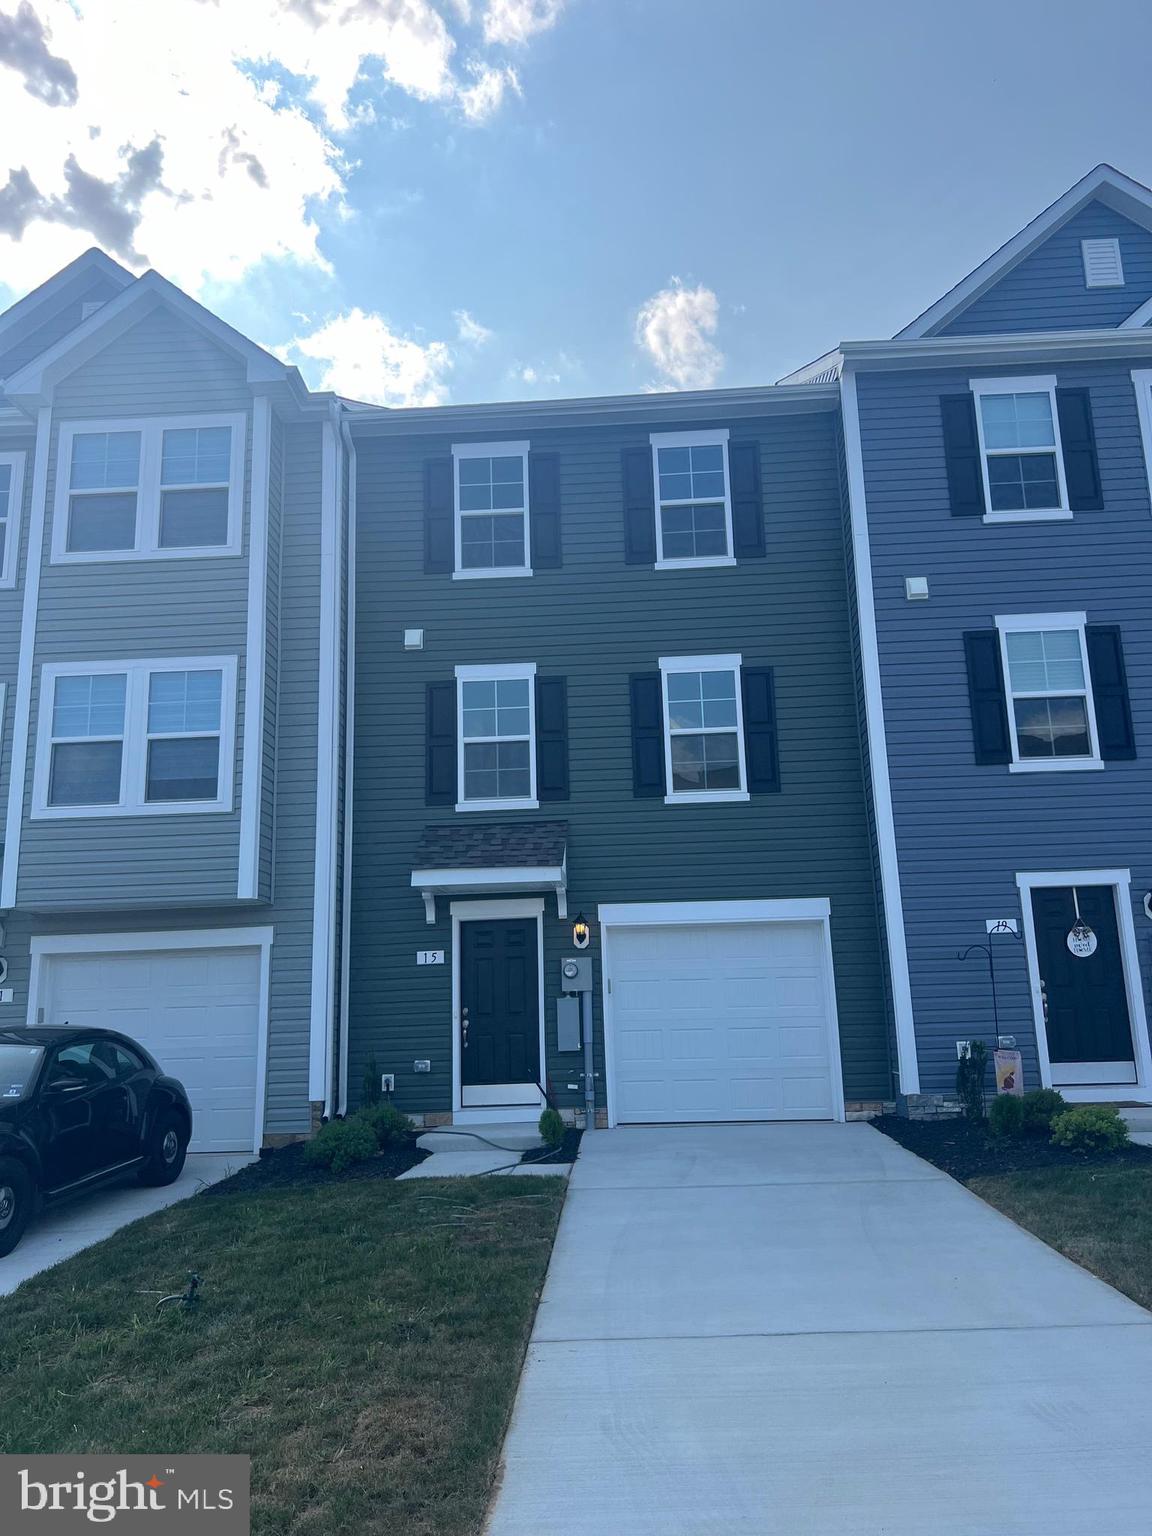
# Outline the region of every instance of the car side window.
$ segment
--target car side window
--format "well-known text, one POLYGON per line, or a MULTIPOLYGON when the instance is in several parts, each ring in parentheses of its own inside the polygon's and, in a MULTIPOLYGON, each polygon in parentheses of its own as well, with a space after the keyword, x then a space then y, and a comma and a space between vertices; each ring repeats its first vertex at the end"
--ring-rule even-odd
POLYGON ((49 1084, 65 1080, 81 1081, 93 1086, 109 1081, 112 1075, 110 1068, 101 1062, 95 1052, 99 1042, 87 1041, 76 1043, 60 1049, 57 1053, 50 1069, 48 1079, 49 1084))
POLYGON ((107 1066, 116 1079, 123 1079, 134 1075, 144 1069, 145 1064, 136 1054, 118 1042, 103 1041, 98 1044, 95 1052, 102 1064, 107 1066))

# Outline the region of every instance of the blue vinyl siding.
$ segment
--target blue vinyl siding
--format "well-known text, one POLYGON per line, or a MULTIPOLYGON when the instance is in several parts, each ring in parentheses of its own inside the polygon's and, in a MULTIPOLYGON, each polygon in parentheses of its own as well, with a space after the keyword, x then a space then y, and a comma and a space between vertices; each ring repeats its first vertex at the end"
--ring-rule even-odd
MULTIPOLYGON (((1058 384, 1090 388, 1106 510, 1078 513, 1070 522, 1000 525, 950 516, 938 397, 966 389, 970 370, 863 375, 858 388, 892 792, 923 1091, 950 1091, 955 1078, 955 1040, 992 1033, 991 998, 984 956, 958 962, 957 951, 985 940, 984 919, 1021 916, 1015 874, 1046 869, 1130 868, 1141 963, 1149 974, 1149 928, 1139 903, 1152 880, 1152 631, 1147 622, 1147 593, 1152 587, 1152 515, 1129 363, 1099 363, 1056 366, 1058 384), (1121 626, 1138 752, 1137 761, 1110 763, 1101 771, 1012 775, 1006 767, 975 765, 962 638, 964 631, 989 628, 998 614, 1081 611, 1093 622, 1121 626), (926 575, 932 595, 926 603, 905 600, 904 578, 926 575)), ((997 950, 1001 1031, 1015 1034, 1024 1054, 1027 1087, 1038 1083, 1034 1028, 1023 944, 1003 937, 997 950)))
POLYGON ((937 333, 948 336, 1116 327, 1152 296, 1152 233, 1098 201, 1093 201, 1046 238, 1043 243, 937 333), (1082 239, 1119 238, 1125 282, 1120 288, 1087 288, 1080 245, 1082 239))

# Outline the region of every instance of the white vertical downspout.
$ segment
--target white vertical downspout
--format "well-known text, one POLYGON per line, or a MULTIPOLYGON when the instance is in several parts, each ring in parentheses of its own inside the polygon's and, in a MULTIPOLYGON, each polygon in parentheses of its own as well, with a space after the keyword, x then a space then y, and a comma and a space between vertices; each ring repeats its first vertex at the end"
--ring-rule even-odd
POLYGON ((347 592, 344 673, 345 700, 343 870, 341 953, 339 1086, 338 1113, 347 1111, 350 1020, 350 977, 352 898, 355 678, 356 552, 357 530, 357 458, 349 424, 346 418, 342 424, 348 470, 348 509, 345 535, 347 592))

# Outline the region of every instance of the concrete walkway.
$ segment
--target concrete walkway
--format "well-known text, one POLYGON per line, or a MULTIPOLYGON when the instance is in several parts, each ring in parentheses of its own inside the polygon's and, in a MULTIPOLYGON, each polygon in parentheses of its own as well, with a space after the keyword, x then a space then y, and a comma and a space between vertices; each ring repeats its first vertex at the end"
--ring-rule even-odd
POLYGON ((9 1294, 25 1280, 114 1233, 119 1228, 167 1206, 187 1198, 255 1160, 251 1154, 189 1154, 180 1178, 169 1187, 145 1188, 133 1182, 112 1186, 46 1210, 28 1229, 14 1253, 0 1259, 0 1296, 9 1294))
POLYGON ((1148 1536, 1152 1519, 1152 1317, 867 1125, 776 1125, 620 1129, 586 1136, 574 1172, 505 1450, 504 1478, 488 1536, 899 1536, 1088 1536, 1148 1536))

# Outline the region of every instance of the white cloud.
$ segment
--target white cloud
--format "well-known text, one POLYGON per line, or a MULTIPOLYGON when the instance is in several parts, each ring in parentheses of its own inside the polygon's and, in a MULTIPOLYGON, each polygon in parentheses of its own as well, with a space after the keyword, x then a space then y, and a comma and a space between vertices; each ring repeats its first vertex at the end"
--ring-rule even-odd
POLYGON ((356 307, 330 319, 309 334, 298 336, 281 349, 290 360, 300 363, 314 388, 333 391, 356 399, 393 407, 440 405, 449 397, 445 376, 454 365, 450 348, 440 340, 422 343, 393 331, 382 315, 356 307))
POLYGON ((702 285, 689 289, 677 278, 671 278, 669 285, 652 296, 640 309, 635 324, 635 340, 662 376, 656 388, 705 389, 715 386, 724 363, 724 356, 711 339, 717 328, 719 307, 716 293, 702 285))
POLYGON ((494 332, 480 323, 465 308, 453 311, 453 317, 456 322, 458 338, 463 342, 476 346, 482 346, 493 338, 494 332))
POLYGON ((483 17, 483 31, 485 40, 490 44, 511 45, 523 45, 536 33, 549 29, 558 21, 565 0, 488 0, 483 17))
POLYGON ((422 0, 89 0, 19 0, 12 15, 0 16, 0 121, 10 126, 0 149, 0 274, 16 290, 30 286, 95 242, 136 268, 147 262, 195 293, 210 281, 235 281, 265 259, 289 259, 323 268, 317 219, 341 211, 348 167, 341 138, 375 113, 364 99, 377 79, 412 98, 434 102, 472 122, 485 121, 519 86, 514 70, 477 57, 458 69, 458 42, 448 25, 460 26, 465 12, 422 0))

